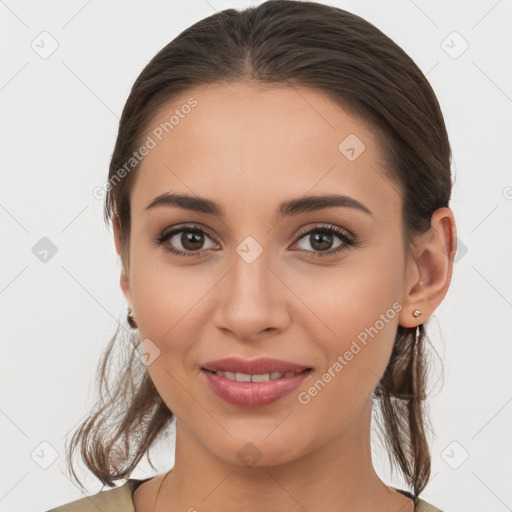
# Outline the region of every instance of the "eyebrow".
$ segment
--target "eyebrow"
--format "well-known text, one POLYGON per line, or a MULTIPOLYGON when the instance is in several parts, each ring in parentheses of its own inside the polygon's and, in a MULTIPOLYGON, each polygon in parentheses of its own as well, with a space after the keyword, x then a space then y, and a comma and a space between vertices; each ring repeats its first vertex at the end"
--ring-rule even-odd
MULTIPOLYGON (((332 207, 347 207, 359 210, 373 217, 373 213, 363 204, 350 196, 335 194, 329 194, 327 195, 313 195, 285 201, 279 205, 276 211, 276 217, 281 218, 332 207)), ((204 213, 222 218, 225 218, 225 210, 217 203, 211 200, 205 198, 178 193, 167 192, 156 197, 146 206, 145 210, 150 210, 159 207, 172 206, 187 210, 204 213)))

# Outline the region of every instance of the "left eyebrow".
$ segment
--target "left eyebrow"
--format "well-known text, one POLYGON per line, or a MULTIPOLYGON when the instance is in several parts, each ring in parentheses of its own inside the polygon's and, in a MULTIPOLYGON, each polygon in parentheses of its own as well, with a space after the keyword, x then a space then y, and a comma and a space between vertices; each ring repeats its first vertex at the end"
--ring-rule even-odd
POLYGON ((347 207, 357 209, 373 217, 373 214, 368 207, 355 199, 346 195, 330 194, 328 195, 306 196, 304 197, 283 202, 278 208, 276 216, 283 218, 282 217, 294 215, 305 212, 309 212, 332 207, 347 207))
MULTIPOLYGON (((334 194, 325 195, 307 196, 300 198, 288 200, 280 204, 276 211, 275 216, 279 218, 296 215, 301 213, 314 211, 332 207, 347 207, 359 210, 373 217, 373 214, 368 207, 350 196, 334 194)), ((167 192, 156 197, 146 206, 145 210, 149 210, 157 207, 168 206, 174 206, 179 208, 208 214, 224 219, 225 217, 225 210, 221 205, 211 200, 205 198, 178 193, 167 192)))

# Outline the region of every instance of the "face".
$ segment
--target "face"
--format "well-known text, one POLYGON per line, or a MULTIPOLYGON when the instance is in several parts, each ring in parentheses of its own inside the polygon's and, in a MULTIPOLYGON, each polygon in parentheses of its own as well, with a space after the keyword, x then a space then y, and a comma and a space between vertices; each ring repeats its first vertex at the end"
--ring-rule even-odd
POLYGON ((387 365, 399 323, 399 314, 408 286, 408 263, 404 255, 400 194, 396 185, 384 178, 378 144, 370 129, 322 94, 305 88, 272 87, 243 83, 231 83, 190 90, 158 113, 147 133, 156 143, 142 160, 131 197, 130 263, 121 284, 151 358, 148 370, 161 397, 177 418, 178 440, 228 464, 244 465, 239 453, 251 443, 263 466, 290 461, 357 431, 367 433, 371 396, 387 365), (247 360, 268 356, 312 368, 298 387, 271 403, 253 407, 230 404, 213 392, 202 367, 209 361, 235 356, 247 360), (216 203, 224 216, 188 209, 169 203, 147 208, 154 199, 165 193, 184 194, 216 203), (278 215, 283 202, 333 194, 346 196, 363 206, 333 205, 317 209, 295 208, 278 215), (170 132, 155 130, 179 109, 170 132), (184 108, 190 97, 198 101, 192 108, 184 108))

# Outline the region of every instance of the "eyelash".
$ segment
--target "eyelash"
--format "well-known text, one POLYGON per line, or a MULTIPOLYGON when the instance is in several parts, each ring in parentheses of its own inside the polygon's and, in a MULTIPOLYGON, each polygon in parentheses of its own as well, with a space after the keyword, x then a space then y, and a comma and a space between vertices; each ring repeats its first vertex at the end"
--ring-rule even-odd
MULTIPOLYGON (((314 228, 303 231, 299 234, 298 241, 307 235, 318 232, 322 233, 333 234, 339 237, 344 243, 335 249, 324 251, 309 251, 301 250, 309 257, 317 258, 320 257, 328 257, 358 245, 357 239, 346 231, 334 225, 326 224, 314 228)), ((184 252, 175 250, 163 244, 175 234, 183 232, 191 232, 203 234, 213 239, 207 232, 195 225, 186 224, 177 227, 167 232, 162 232, 153 242, 163 248, 167 252, 180 257, 190 257, 199 255, 211 249, 184 252)))

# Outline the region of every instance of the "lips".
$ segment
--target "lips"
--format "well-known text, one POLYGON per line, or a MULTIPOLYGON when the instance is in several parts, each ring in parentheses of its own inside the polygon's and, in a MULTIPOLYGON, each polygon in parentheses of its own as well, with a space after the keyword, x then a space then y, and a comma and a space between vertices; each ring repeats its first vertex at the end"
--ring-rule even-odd
POLYGON ((302 385, 311 376, 313 368, 293 362, 272 358, 261 358, 253 360, 246 360, 235 357, 229 357, 208 362, 201 366, 201 373, 204 377, 207 385, 219 398, 231 405, 253 408, 269 405, 288 395, 302 385))
POLYGON ((253 408, 261 407, 269 405, 288 395, 301 386, 311 375, 311 371, 307 370, 296 374, 292 372, 292 377, 279 378, 274 380, 269 380, 262 382, 241 382, 227 378, 223 375, 219 375, 211 371, 202 369, 201 373, 209 389, 214 392, 216 396, 225 402, 231 405, 240 407, 253 408))
POLYGON ((246 360, 234 357, 221 359, 207 362, 201 368, 213 372, 218 372, 216 371, 239 373, 254 375, 270 374, 277 372, 284 374, 293 372, 297 374, 310 369, 310 367, 291 362, 273 358, 260 358, 253 360, 246 360))

